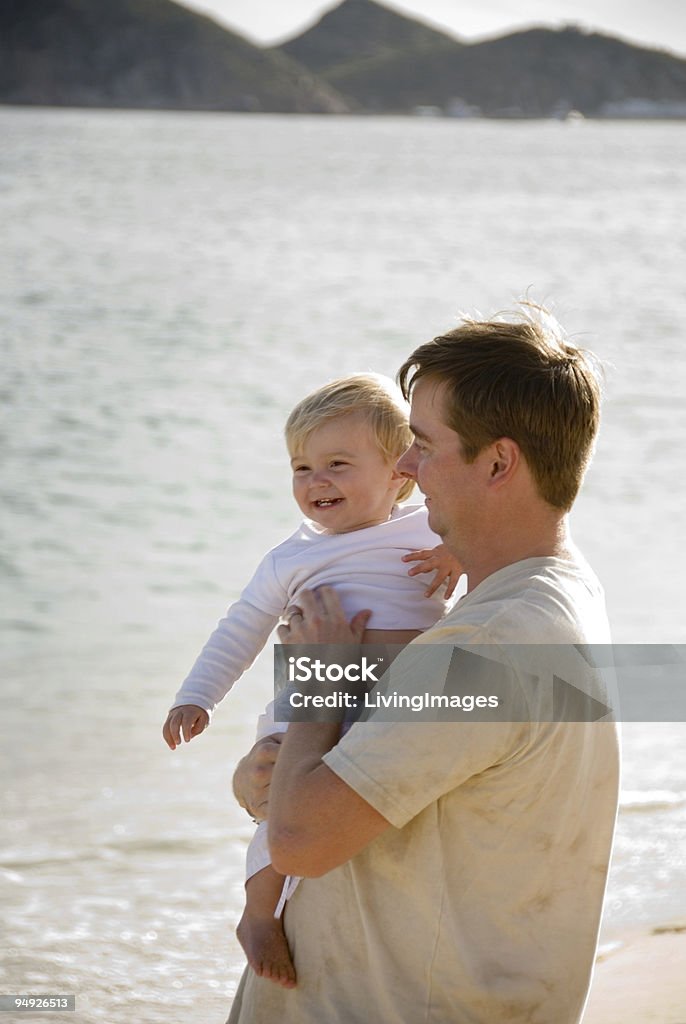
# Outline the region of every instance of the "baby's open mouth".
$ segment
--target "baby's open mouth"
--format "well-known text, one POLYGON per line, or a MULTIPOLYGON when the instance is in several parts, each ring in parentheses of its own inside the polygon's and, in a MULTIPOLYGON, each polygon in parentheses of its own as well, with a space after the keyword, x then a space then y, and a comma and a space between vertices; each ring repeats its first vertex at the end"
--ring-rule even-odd
POLYGON ((314 505, 319 508, 325 508, 330 507, 339 503, 344 499, 341 498, 333 498, 329 499, 319 499, 314 502, 314 505))

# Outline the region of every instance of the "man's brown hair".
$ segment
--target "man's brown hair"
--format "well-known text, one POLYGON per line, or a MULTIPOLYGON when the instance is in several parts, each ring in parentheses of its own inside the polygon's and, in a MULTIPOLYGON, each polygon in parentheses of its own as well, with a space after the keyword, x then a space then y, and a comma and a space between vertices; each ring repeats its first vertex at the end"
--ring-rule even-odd
POLYGON ((599 422, 600 400, 599 366, 592 354, 568 343, 556 321, 545 309, 523 302, 521 311, 508 320, 479 321, 467 319, 458 327, 417 348, 400 369, 398 377, 404 396, 408 399, 417 380, 430 379, 446 386, 445 418, 448 425, 461 437, 465 459, 472 463, 482 449, 503 436, 519 444, 542 498, 554 507, 567 511, 573 504, 592 453, 599 422))

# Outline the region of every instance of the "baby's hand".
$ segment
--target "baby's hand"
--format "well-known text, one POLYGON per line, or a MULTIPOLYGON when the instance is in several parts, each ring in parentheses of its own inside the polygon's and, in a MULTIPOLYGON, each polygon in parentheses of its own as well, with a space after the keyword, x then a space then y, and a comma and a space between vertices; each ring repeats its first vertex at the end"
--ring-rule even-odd
POLYGON ((415 561, 421 563, 408 570, 409 576, 435 571, 436 575, 425 592, 426 597, 432 596, 442 584, 446 583, 445 598, 451 597, 464 570, 458 561, 442 543, 434 548, 410 552, 402 557, 404 562, 415 561))
POLYGON ((174 750, 181 742, 181 733, 186 743, 198 735, 209 725, 209 714, 205 709, 194 705, 182 705, 172 709, 169 713, 163 727, 163 736, 170 749, 174 750))

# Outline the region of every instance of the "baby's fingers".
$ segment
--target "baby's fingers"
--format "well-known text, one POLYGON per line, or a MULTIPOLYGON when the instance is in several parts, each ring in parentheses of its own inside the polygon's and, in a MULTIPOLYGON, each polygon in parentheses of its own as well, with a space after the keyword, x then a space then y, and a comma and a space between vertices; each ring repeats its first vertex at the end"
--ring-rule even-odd
POLYGON ((418 565, 414 566, 408 570, 408 576, 415 576, 421 574, 428 573, 440 568, 440 564, 437 558, 434 557, 430 554, 423 558, 418 565))
POLYGON ((191 727, 191 737, 194 737, 203 732, 207 725, 208 719, 205 713, 201 711, 197 715, 191 727))
POLYGON ((454 572, 450 574, 446 588, 445 595, 446 599, 450 598, 453 594, 459 581, 461 574, 454 572))
POLYGON ((180 717, 177 713, 171 712, 168 716, 163 727, 163 738, 172 751, 180 742, 180 717))
POLYGON ((402 556, 402 561, 406 562, 415 561, 423 561, 432 556, 434 549, 422 549, 410 552, 402 556))
POLYGON ((201 710, 195 708, 184 711, 181 724, 183 735, 185 742, 189 742, 194 736, 203 731, 204 726, 203 719, 203 714, 201 710))
POLYGON ((427 561, 411 568, 408 572, 408 576, 414 576, 431 572, 437 568, 437 564, 434 562, 427 561))
POLYGON ((425 597, 431 597, 440 587, 443 583, 445 578, 439 574, 438 574, 431 583, 425 591, 424 594, 425 597))

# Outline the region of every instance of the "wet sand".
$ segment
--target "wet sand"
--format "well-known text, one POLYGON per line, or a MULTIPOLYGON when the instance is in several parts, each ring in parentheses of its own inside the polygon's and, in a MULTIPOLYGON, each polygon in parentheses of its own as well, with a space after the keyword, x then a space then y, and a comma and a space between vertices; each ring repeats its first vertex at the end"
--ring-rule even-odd
POLYGON ((618 947, 598 956, 590 994, 582 1024, 686 1024, 686 921, 654 928, 649 932, 628 936, 618 947))

